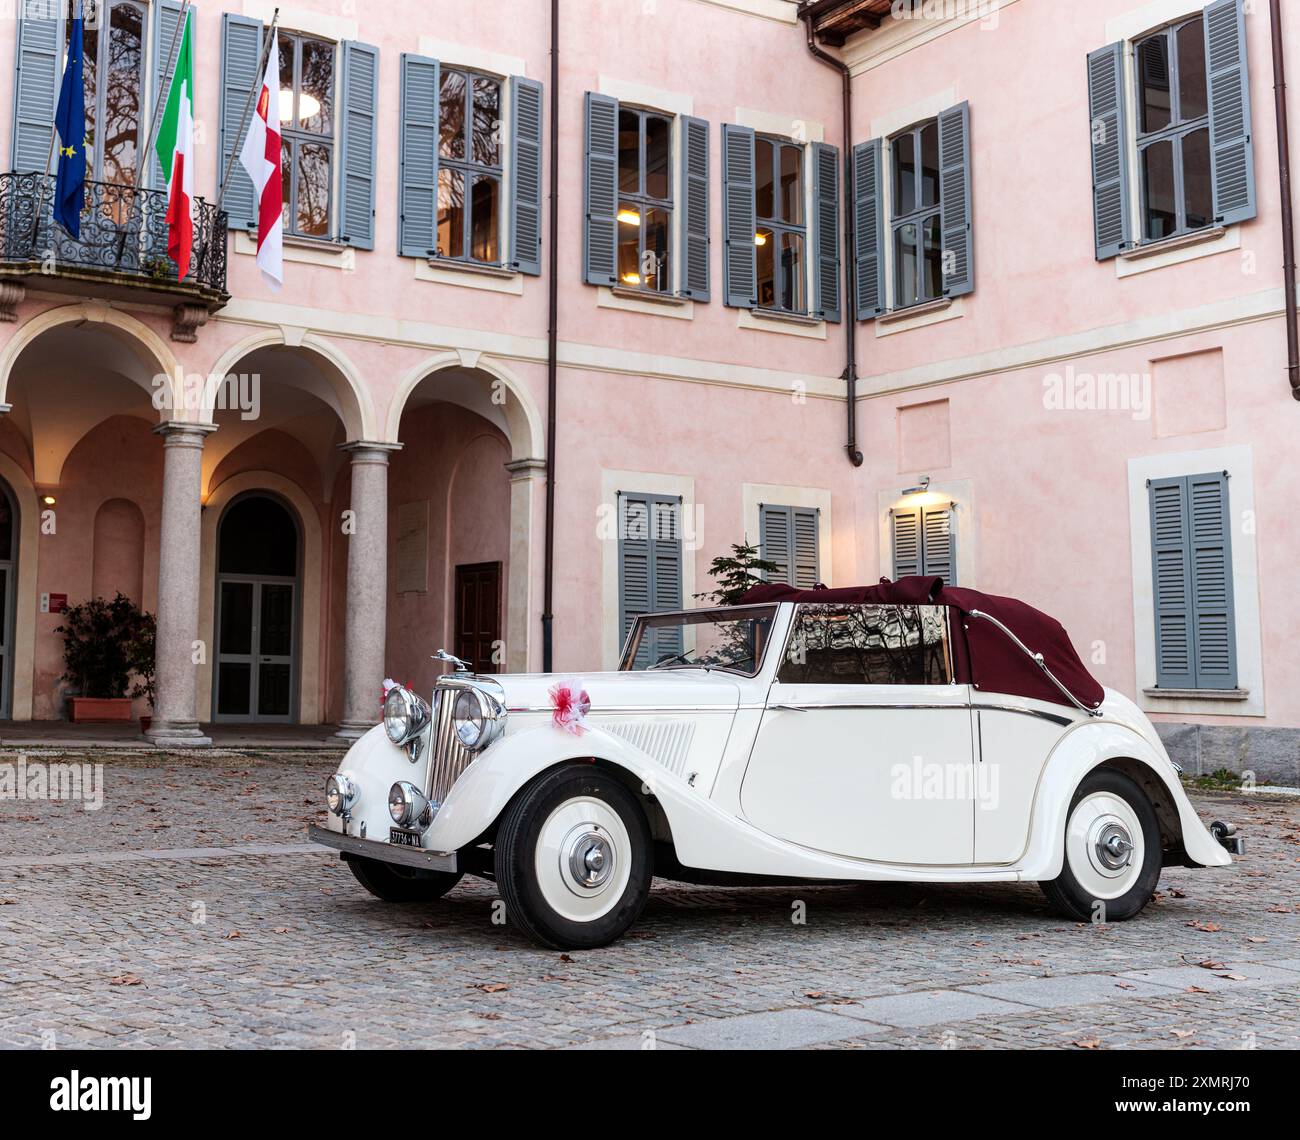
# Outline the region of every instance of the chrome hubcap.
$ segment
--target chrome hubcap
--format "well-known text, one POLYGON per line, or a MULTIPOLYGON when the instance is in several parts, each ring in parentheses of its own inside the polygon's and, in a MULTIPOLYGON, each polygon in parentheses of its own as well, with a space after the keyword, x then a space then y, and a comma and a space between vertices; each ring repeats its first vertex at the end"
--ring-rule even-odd
POLYGON ((615 865, 614 850, 607 835, 599 825, 592 825, 570 838, 567 862, 570 874, 577 885, 587 889, 596 889, 605 884, 613 874, 615 865))
POLYGON ((1096 854, 1102 865, 1109 870, 1120 870, 1127 866, 1131 860, 1134 846, 1126 830, 1118 823, 1108 823, 1101 830, 1095 844, 1096 854))

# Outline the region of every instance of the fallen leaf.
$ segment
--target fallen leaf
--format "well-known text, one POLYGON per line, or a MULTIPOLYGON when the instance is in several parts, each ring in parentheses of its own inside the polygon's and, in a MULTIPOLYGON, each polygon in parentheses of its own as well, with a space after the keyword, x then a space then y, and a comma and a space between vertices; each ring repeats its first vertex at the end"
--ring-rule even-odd
POLYGON ((1247 937, 1246 941, 1252 943, 1268 943, 1269 941, 1268 937, 1253 936, 1247 937))
POLYGON ((1136 988, 1132 983, 1124 982, 1117 982, 1116 984, 1117 988, 1128 990, 1136 988))
POLYGON ((1195 1031, 1191 1030, 1184 1030, 1174 1029, 1170 1031, 1172 1035, 1181 1039, 1189 1037, 1193 1035, 1195 1031))
POLYGON ((144 984, 142 979, 136 975, 129 973, 111 978, 109 984, 115 986, 136 986, 144 984))
POLYGON ((1246 976, 1229 972, 1215 974, 1217 976, 1228 980, 1237 981, 1244 981, 1248 980, 1246 976))
POLYGON ((1220 970, 1225 968, 1225 964, 1221 962, 1217 962, 1212 960, 1205 960, 1196 964, 1201 968, 1212 970, 1220 970))
POLYGON ((818 991, 813 991, 805 993, 805 997, 815 1000, 819 1000, 825 998, 825 993, 818 991))
POLYGON ((290 932, 290 928, 284 927, 276 927, 278 928, 273 928, 273 932, 277 934, 284 934, 290 932))
POLYGON ((469 986, 485 993, 495 993, 508 991, 510 987, 506 984, 502 983, 480 983, 469 986))
POLYGON ((1184 892, 1175 888, 1169 888, 1169 897, 1182 899, 1187 897, 1184 892))
POLYGON ((1091 1039, 1089 1040, 1077 1040, 1072 1043, 1076 1046, 1085 1049, 1097 1049, 1101 1047, 1101 1041, 1098 1039, 1091 1039))
POLYGON ((237 931, 232 931, 225 936, 226 940, 242 939, 241 933, 237 931))

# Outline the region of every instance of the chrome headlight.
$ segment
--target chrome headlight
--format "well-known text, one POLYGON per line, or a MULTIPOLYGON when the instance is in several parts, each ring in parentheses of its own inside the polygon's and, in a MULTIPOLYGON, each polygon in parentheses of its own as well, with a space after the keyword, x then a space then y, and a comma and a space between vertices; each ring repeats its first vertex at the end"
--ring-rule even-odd
POLYGON ((458 738, 463 746, 471 752, 481 751, 490 745, 504 729, 505 708, 487 693, 476 687, 466 687, 457 695, 453 711, 453 725, 458 738))
POLYGON ((359 794, 359 789, 351 776, 344 772, 339 772, 329 778, 326 787, 326 798, 329 811, 336 815, 342 816, 354 806, 359 794))
POLYGON ((389 691, 385 701, 383 718, 385 730, 390 740, 396 745, 407 745, 430 724, 431 716, 429 705, 419 696, 403 686, 396 686, 389 691))
POLYGON ((424 831, 431 823, 433 812, 429 802, 422 792, 409 782, 401 781, 391 786, 388 802, 390 816, 396 825, 403 828, 417 828, 424 831))

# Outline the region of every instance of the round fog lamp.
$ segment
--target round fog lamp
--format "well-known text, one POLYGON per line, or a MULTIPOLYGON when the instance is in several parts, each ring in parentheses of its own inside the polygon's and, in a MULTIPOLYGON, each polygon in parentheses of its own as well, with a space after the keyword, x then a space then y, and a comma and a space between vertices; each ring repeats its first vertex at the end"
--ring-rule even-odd
POLYGON ((390 790, 388 801, 390 816, 396 825, 403 828, 426 828, 432 820, 430 804, 421 791, 409 782, 402 781, 393 784, 390 790))
POLYGON ((353 807, 358 795, 358 789, 355 783, 348 774, 340 772, 330 777, 327 782, 326 789, 327 806, 330 812, 336 815, 342 815, 353 807))

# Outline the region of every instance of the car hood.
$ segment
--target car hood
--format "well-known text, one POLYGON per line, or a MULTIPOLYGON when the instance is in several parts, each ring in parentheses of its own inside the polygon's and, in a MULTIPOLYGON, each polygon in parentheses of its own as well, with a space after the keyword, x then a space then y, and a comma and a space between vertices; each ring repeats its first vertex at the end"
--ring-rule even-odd
POLYGON ((717 708, 734 710, 739 702, 740 688, 734 677, 719 671, 707 672, 700 668, 647 672, 606 672, 579 674, 512 674, 492 676, 491 680, 501 686, 507 708, 511 712, 551 712, 556 704, 549 691, 557 684, 566 684, 576 690, 586 690, 590 699, 592 716, 608 711, 717 708))

